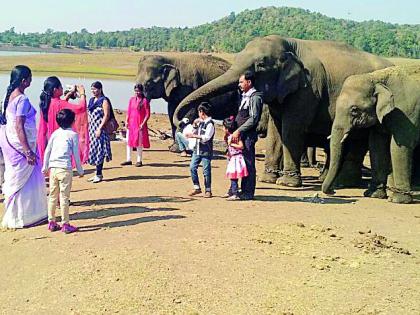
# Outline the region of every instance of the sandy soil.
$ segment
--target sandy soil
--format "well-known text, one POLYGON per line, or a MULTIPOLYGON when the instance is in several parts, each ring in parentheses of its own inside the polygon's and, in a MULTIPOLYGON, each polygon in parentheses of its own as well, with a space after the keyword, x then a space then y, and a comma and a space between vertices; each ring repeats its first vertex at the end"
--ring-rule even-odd
MULTIPOLYGON (((69 235, 48 232, 45 225, 29 229, 0 232, 0 314, 106 314, 111 313, 134 314, 420 314, 420 196, 416 195, 416 204, 396 205, 385 201, 362 198, 363 189, 341 189, 335 197, 315 196, 321 189, 314 169, 304 169, 305 186, 297 190, 258 183, 256 201, 229 202, 221 198, 229 185, 224 176, 226 161, 219 155, 213 163, 213 190, 215 198, 209 199, 187 197, 187 193, 191 188, 188 165, 190 160, 166 151, 171 141, 152 138, 152 149, 145 151, 143 168, 119 166, 125 155, 125 147, 123 142, 112 142, 114 160, 106 165, 104 182, 97 184, 88 183, 86 179, 94 171, 89 165, 86 178, 75 178, 72 193, 71 219, 82 231, 69 235)), ((153 129, 166 129, 167 117, 154 115, 150 124, 153 129)), ((263 170, 263 159, 258 158, 258 172, 263 170)), ((259 153, 264 146, 261 140, 258 144, 259 153)))

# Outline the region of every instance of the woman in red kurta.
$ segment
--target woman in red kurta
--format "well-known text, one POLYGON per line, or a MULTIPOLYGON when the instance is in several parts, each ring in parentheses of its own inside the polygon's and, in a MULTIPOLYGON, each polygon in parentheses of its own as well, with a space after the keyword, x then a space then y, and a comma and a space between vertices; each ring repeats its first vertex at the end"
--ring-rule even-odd
POLYGON ((150 148, 150 143, 148 131, 147 122, 150 117, 150 105, 148 100, 144 97, 142 84, 136 84, 134 88, 135 96, 130 98, 127 113, 126 125, 127 127, 127 156, 126 161, 121 163, 121 165, 132 165, 131 158, 131 152, 132 148, 137 148, 137 161, 135 165, 137 167, 142 166, 142 156, 143 148, 150 148))
POLYGON ((89 143, 88 130, 87 111, 85 90, 83 86, 78 86, 77 89, 80 96, 79 104, 73 104, 68 102, 69 97, 75 94, 75 91, 71 92, 66 95, 66 99, 61 99, 63 92, 63 88, 60 81, 57 77, 53 76, 47 78, 44 82, 44 88, 40 96, 40 116, 37 139, 37 148, 40 155, 40 160, 43 161, 44 153, 48 140, 53 132, 59 128, 56 118, 57 113, 62 109, 71 109, 75 114, 75 121, 72 127, 79 137, 79 151, 81 162, 84 163, 87 161, 89 152, 89 143))

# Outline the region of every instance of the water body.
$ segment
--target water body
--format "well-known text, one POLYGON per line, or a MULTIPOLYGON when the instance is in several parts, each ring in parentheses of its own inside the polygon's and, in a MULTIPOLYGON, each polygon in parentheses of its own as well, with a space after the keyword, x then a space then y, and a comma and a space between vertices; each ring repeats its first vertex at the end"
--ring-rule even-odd
POLYGON ((0 56, 17 56, 34 55, 44 54, 47 52, 28 52, 10 51, 0 51, 0 56))
MULTIPOLYGON (((104 94, 109 97, 114 108, 119 109, 126 110, 128 105, 129 98, 134 95, 134 82, 126 80, 99 79, 99 80, 103 85, 104 94)), ((25 90, 25 92, 34 106, 38 111, 39 97, 43 88, 43 83, 46 77, 44 76, 33 76, 31 86, 25 90)), ((85 86, 87 98, 91 98, 90 86, 96 80, 95 78, 77 77, 65 77, 59 76, 60 81, 62 82, 63 86, 75 84, 81 84, 85 86)), ((167 114, 167 104, 163 99, 151 100, 151 113, 162 113, 167 114)), ((6 92, 7 87, 10 79, 10 73, 0 72, 0 95, 3 96, 6 92)))

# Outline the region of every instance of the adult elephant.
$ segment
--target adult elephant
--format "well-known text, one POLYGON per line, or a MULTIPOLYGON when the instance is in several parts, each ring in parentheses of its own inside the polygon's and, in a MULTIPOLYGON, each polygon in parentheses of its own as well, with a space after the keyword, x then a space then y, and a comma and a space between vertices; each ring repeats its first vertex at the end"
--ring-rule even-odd
POLYGON ((247 70, 254 71, 256 76, 256 88, 264 93, 264 100, 269 106, 272 123, 268 127, 268 133, 266 144, 266 157, 265 164, 267 176, 277 176, 276 171, 280 168, 281 156, 283 150, 284 167, 281 176, 277 182, 282 185, 297 187, 301 186, 300 161, 305 145, 325 146, 326 138, 330 133, 335 111, 335 102, 344 81, 348 76, 353 74, 369 72, 392 65, 389 61, 371 54, 359 51, 342 43, 326 41, 311 41, 287 38, 275 35, 271 35, 254 39, 237 55, 233 64, 224 74, 206 84, 189 95, 182 102, 175 112, 175 119, 181 119, 183 115, 194 107, 202 100, 236 89, 239 76, 247 70))
MULTIPOLYGON (((181 101, 190 93, 206 83, 226 72, 230 66, 230 63, 220 58, 208 55, 192 54, 178 54, 173 56, 155 55, 148 55, 141 57, 139 61, 136 82, 143 84, 145 96, 149 99, 154 99, 163 98, 168 104, 168 114, 172 130, 173 137, 177 128, 173 122, 173 115, 175 110, 181 101)), ((238 95, 235 89, 210 100, 213 106, 214 118, 221 119, 236 113, 237 109, 233 106, 227 106, 236 102, 238 95)), ((190 113, 192 117, 196 113, 190 113)))
POLYGON ((386 185, 393 192, 390 201, 397 203, 408 203, 412 202, 411 189, 411 180, 413 153, 419 142, 420 132, 420 81, 413 80, 416 76, 408 73, 404 69, 397 67, 392 67, 376 71, 371 73, 351 76, 345 81, 337 102, 336 114, 331 133, 331 162, 329 171, 321 189, 326 193, 333 193, 332 186, 342 161, 342 153, 346 138, 354 129, 371 128, 369 142, 372 173, 372 179, 369 189, 365 192, 365 196, 381 198, 386 198, 386 185))

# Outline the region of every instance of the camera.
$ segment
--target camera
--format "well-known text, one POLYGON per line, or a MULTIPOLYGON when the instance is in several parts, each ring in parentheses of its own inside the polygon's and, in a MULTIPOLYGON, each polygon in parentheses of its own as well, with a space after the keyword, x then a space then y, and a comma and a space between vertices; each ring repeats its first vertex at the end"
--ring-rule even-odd
POLYGON ((64 95, 65 96, 70 93, 70 99, 75 99, 77 96, 78 98, 77 87, 76 85, 66 85, 66 87, 63 93, 64 95))

